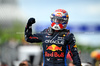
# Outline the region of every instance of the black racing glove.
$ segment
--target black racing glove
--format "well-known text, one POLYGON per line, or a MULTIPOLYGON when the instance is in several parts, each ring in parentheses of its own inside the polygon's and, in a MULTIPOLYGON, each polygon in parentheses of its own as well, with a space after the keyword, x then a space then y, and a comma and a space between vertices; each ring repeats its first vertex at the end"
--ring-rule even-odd
POLYGON ((28 38, 31 34, 32 36, 32 24, 36 23, 35 22, 35 18, 30 18, 27 23, 26 27, 25 28, 25 36, 26 34, 28 38))
POLYGON ((35 18, 30 18, 27 23, 27 26, 33 26, 31 25, 35 23, 35 18))

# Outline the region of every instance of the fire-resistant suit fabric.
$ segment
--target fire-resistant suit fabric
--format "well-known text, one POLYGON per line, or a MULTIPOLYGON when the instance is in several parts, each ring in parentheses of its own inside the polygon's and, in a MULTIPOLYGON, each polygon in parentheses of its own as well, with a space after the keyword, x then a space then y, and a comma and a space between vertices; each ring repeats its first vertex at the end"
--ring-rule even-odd
POLYGON ((74 33, 71 33, 66 29, 56 31, 51 28, 44 29, 44 30, 39 33, 33 34, 32 33, 32 25, 29 26, 28 24, 25 29, 25 39, 26 41, 31 43, 38 42, 42 42, 43 44, 42 43, 43 49, 43 66, 68 66, 66 63, 66 56, 69 51, 70 53, 70 54, 73 60, 74 65, 79 66, 81 66, 81 62, 79 56, 76 44, 75 43, 75 38, 73 34, 74 33))

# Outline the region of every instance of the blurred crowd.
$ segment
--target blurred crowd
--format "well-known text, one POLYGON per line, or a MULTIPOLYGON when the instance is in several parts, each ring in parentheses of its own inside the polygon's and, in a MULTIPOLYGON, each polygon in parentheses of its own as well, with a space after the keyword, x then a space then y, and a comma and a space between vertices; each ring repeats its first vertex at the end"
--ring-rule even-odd
POLYGON ((26 61, 25 60, 27 60, 27 62, 31 64, 32 66, 41 65, 42 61, 42 50, 40 46, 36 44, 30 44, 28 43, 24 40, 23 39, 21 43, 18 43, 18 41, 12 38, 13 39, 11 39, 3 44, 1 45, 0 46, 0 66, 21 66, 19 65, 23 66, 25 65, 19 63, 26 61))

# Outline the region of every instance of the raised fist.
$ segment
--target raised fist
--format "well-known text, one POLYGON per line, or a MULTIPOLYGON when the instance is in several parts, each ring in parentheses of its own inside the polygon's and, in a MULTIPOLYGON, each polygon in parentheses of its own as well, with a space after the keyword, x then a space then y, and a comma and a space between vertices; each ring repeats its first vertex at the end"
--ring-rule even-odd
POLYGON ((30 26, 35 23, 35 18, 30 18, 27 23, 28 26, 30 26))

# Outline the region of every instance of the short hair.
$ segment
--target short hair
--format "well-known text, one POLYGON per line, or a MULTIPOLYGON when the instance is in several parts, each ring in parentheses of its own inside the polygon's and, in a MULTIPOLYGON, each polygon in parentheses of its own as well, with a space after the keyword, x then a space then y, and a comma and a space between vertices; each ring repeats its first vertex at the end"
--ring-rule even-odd
POLYGON ((20 66, 25 66, 27 65, 24 63, 22 63, 26 61, 28 65, 28 66, 32 66, 30 62, 31 61, 26 60, 22 61, 19 65, 20 66))
POLYGON ((21 63, 20 62, 19 66, 25 66, 27 64, 21 63))

